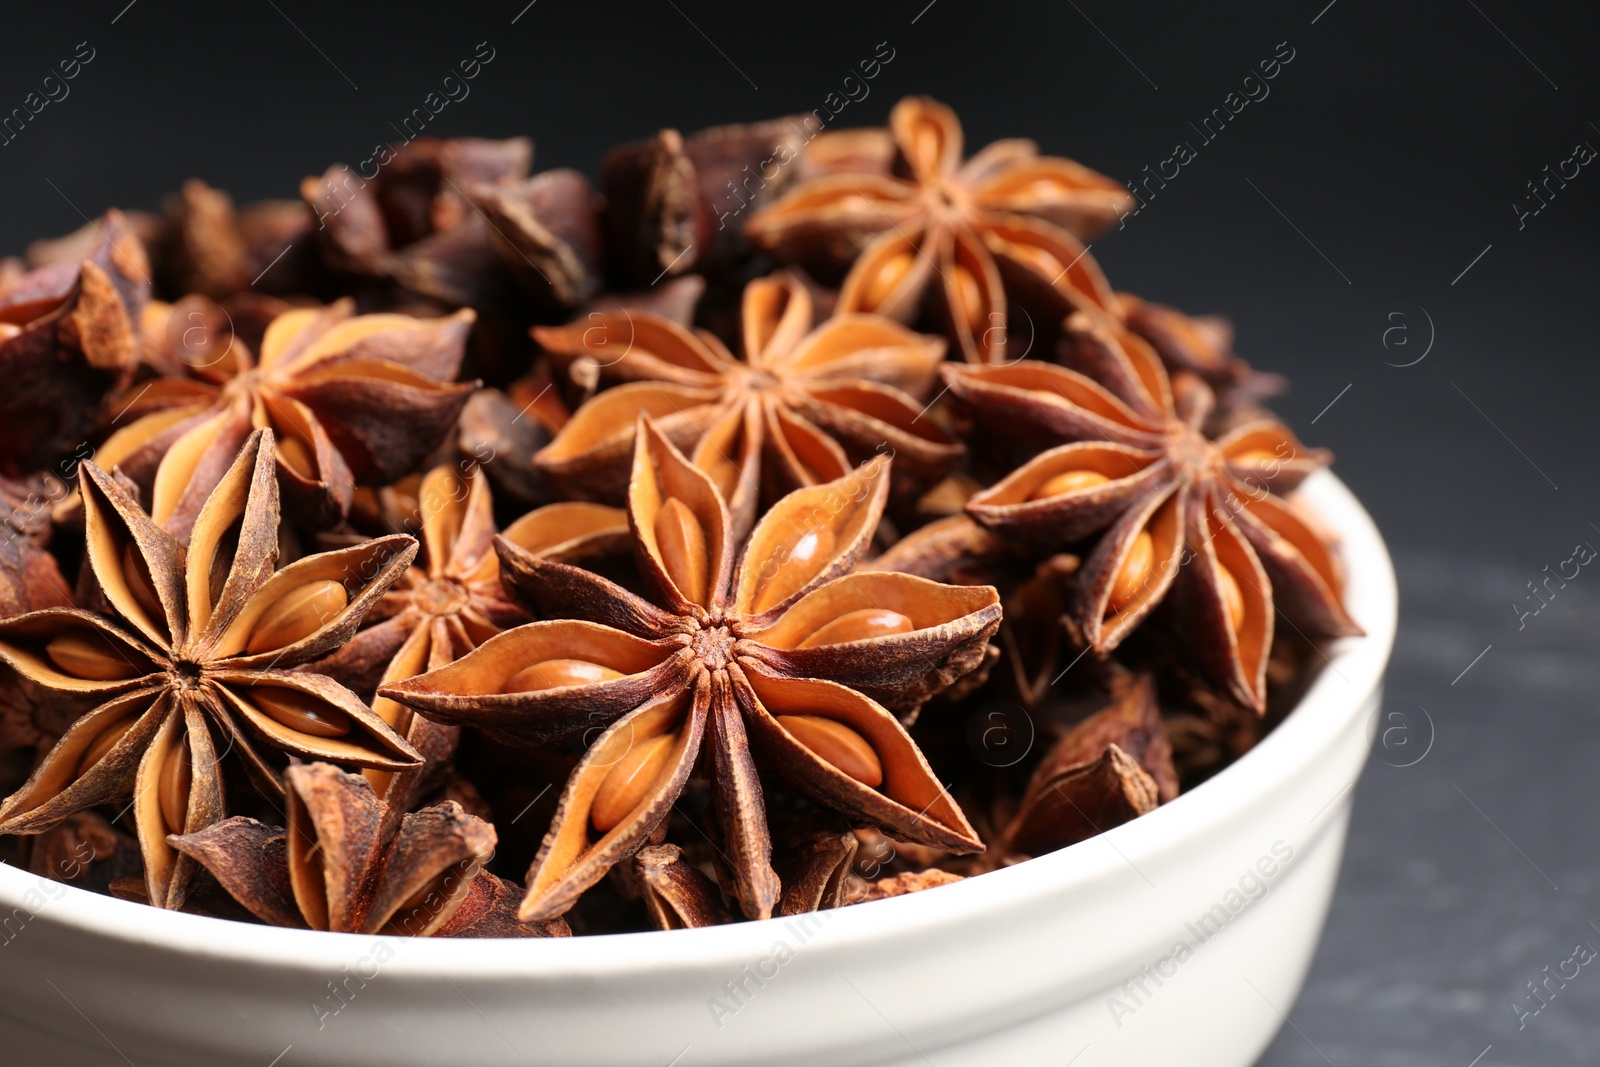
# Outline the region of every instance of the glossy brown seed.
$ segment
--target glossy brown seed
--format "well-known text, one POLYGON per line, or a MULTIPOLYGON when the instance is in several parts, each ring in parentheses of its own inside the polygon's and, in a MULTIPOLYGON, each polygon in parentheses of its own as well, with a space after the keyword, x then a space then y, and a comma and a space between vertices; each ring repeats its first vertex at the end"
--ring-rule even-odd
POLYGON ((350 733, 354 726, 350 717, 342 711, 300 691, 281 687, 260 687, 250 690, 247 699, 277 722, 300 733, 318 737, 341 737, 350 733))
POLYGON ((831 528, 823 527, 818 529, 797 529, 775 547, 762 570, 761 581, 753 603, 753 610, 759 614, 777 605, 795 593, 820 571, 823 562, 834 550, 835 538, 831 528))
POLYGON ((99 681, 113 681, 133 677, 140 673, 139 668, 104 638, 88 633, 66 633, 49 641, 45 647, 46 654, 55 665, 67 674, 80 679, 99 681))
POLYGON ((100 733, 84 750, 80 756, 75 772, 75 777, 81 777, 107 754, 137 721, 137 716, 130 716, 119 720, 104 729, 100 733))
POLYGON ((313 453, 306 443, 295 437, 281 434, 277 439, 277 455, 284 465, 307 481, 315 481, 316 464, 313 453))
POLYGON ((348 605, 348 595, 342 584, 329 580, 318 580, 290 589, 270 605, 257 621, 246 650, 253 655, 286 647, 305 638, 324 626, 348 605))
POLYGON ((124 547, 122 555, 123 575, 135 600, 153 621, 164 621, 165 615, 145 561, 133 543, 129 542, 124 547))
POLYGON ((984 325, 985 310, 982 290, 975 275, 964 266, 957 264, 951 268, 950 277, 953 293, 952 315, 959 321, 964 322, 969 329, 976 330, 984 325))
POLYGON ((1242 625, 1245 613, 1245 604, 1239 584, 1229 569, 1218 563, 1216 571, 1223 602, 1229 618, 1231 628, 1235 631, 1242 625))
POLYGON ((676 734, 663 734, 638 743, 613 765, 595 794, 591 809, 591 821, 597 830, 604 833, 619 825, 648 795, 661 777, 670 770, 670 758, 676 738, 676 734))
POLYGON ((776 720, 793 738, 817 756, 855 780, 871 788, 878 788, 884 780, 880 759, 865 738, 848 726, 835 720, 816 716, 800 715, 782 715, 776 720))
POLYGON ((504 693, 534 692, 611 680, 622 676, 621 672, 589 661, 570 658, 555 658, 534 664, 512 675, 502 687, 504 693))
POLYGON ((1135 539, 1113 582, 1108 603, 1108 614, 1118 614, 1132 603, 1147 582, 1154 560, 1154 547, 1152 535, 1147 531, 1141 531, 1135 539))
POLYGON ((659 509, 653 524, 658 549, 668 575, 682 594, 695 604, 704 605, 708 586, 709 556, 704 529, 689 507, 674 496, 666 500, 659 509))
POLYGON ((1256 466, 1266 466, 1280 461, 1280 457, 1268 449, 1262 448, 1252 448, 1232 455, 1228 458, 1233 462, 1245 465, 1256 466))
POLYGON ((192 778, 192 772, 189 743, 186 735, 168 752, 163 762, 159 780, 158 793, 161 812, 169 832, 181 834, 184 830, 192 778))
POLYGON ((877 270, 865 284, 863 295, 864 310, 871 311, 883 305, 895 289, 911 270, 914 262, 914 253, 908 250, 889 255, 877 270))
POLYGON ((1062 472, 1040 484, 1029 496, 1029 500, 1040 500, 1084 490, 1108 483, 1110 479, 1106 476, 1097 472, 1084 470, 1062 472))
POLYGON ((822 626, 795 647, 804 648, 857 641, 911 632, 915 627, 910 618, 892 610, 876 608, 865 608, 849 612, 822 626))

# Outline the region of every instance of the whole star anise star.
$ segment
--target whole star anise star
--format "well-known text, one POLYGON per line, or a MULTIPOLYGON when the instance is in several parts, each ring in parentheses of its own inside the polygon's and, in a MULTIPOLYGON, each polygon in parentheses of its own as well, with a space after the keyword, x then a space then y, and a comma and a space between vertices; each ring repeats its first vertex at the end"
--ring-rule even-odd
POLYGON ((258 360, 237 337, 220 352, 204 346, 205 365, 190 365, 190 377, 168 377, 131 387, 132 396, 116 406, 131 421, 109 437, 96 455, 102 467, 118 466, 150 493, 152 517, 166 530, 184 541, 203 503, 252 430, 272 427, 286 502, 291 511, 313 525, 328 526, 348 511, 355 480, 387 483, 415 469, 447 435, 475 386, 453 382, 475 314, 467 309, 443 319, 423 320, 396 314, 352 316, 353 302, 346 298, 326 308, 295 308, 277 316, 266 329, 258 360))
POLYGON ((30 681, 62 697, 101 701, 68 729, 26 783, 0 805, 0 833, 41 833, 76 811, 131 796, 150 903, 171 909, 182 905, 194 865, 167 845, 167 833, 197 831, 225 816, 220 758, 235 751, 260 786, 281 793, 281 753, 396 771, 420 762, 418 754, 355 695, 327 677, 289 669, 330 651, 349 637, 382 591, 402 573, 417 549, 409 536, 386 536, 349 549, 306 557, 274 573, 278 533, 278 491, 270 430, 254 433, 200 511, 187 549, 160 528, 114 480, 92 462, 82 463, 87 561, 117 619, 77 609, 48 609, 0 621, 0 658, 30 681))
POLYGON ((763 495, 768 503, 790 490, 843 478, 858 462, 888 448, 906 482, 927 486, 950 471, 963 448, 922 414, 944 355, 944 342, 916 334, 881 315, 839 315, 814 328, 811 294, 793 275, 781 273, 749 283, 743 293, 741 362, 715 337, 649 313, 625 310, 593 314, 565 328, 534 328, 534 337, 564 365, 586 356, 598 363, 604 375, 627 382, 601 393, 582 406, 535 461, 555 487, 586 498, 621 498, 626 489, 636 418, 644 412, 679 446, 694 444, 693 463, 711 476, 731 509, 737 538, 750 528, 763 495))
POLYGON ((234 817, 187 835, 171 835, 171 845, 207 868, 230 895, 263 922, 282 927, 403 936, 563 936, 570 932, 563 921, 520 925, 513 915, 520 890, 481 868, 492 855, 497 838, 494 828, 451 801, 394 818, 366 780, 325 763, 291 765, 285 772, 286 827, 272 827, 246 817, 234 817))
POLYGON ((655 595, 648 601, 586 571, 497 542, 508 580, 537 610, 563 621, 536 622, 501 634, 451 666, 380 691, 443 723, 476 725, 499 739, 524 745, 603 728, 567 782, 556 816, 530 871, 523 920, 558 916, 615 864, 636 852, 669 814, 698 763, 706 774, 732 889, 748 917, 769 917, 779 898, 761 782, 762 771, 775 772, 822 805, 902 838, 959 853, 979 853, 983 846, 897 718, 868 693, 912 708, 980 663, 1001 615, 994 588, 946 586, 898 573, 847 573, 874 535, 887 492, 888 461, 877 458, 840 480, 788 494, 763 518, 739 553, 727 507, 713 479, 685 459, 649 419, 640 418, 628 510, 638 562, 655 595))
POLYGON ((1065 158, 1040 156, 1031 140, 998 140, 964 162, 961 123, 947 106, 915 96, 898 103, 891 113, 890 128, 897 151, 892 173, 829 173, 804 183, 755 215, 746 229, 753 244, 821 271, 851 263, 839 296, 839 313, 874 311, 910 322, 931 289, 950 335, 968 362, 999 362, 1007 355, 1007 292, 1026 299, 1046 298, 1051 305, 1112 307, 1115 300, 1097 265, 1077 238, 1097 235, 1134 203, 1119 183, 1065 158))
POLYGON ((1327 451, 1306 449, 1282 424, 1264 419, 1248 423, 1213 441, 1200 432, 1212 404, 1212 392, 1198 377, 1183 372, 1170 379, 1157 354, 1140 339, 1103 318, 1077 313, 1066 322, 1067 340, 1090 377, 1059 366, 1024 360, 1007 366, 944 368, 949 388, 979 426, 1015 447, 1033 450, 1054 444, 993 486, 971 497, 966 510, 979 524, 1047 552, 1104 530, 1075 576, 1068 611, 1085 645, 1099 654, 1115 648, 1170 594, 1194 663, 1210 683, 1257 712, 1264 710, 1266 666, 1278 610, 1296 627, 1322 637, 1362 633, 1343 608, 1340 566, 1328 539, 1283 496, 1331 459, 1327 451))
MULTIPOLYGON (((398 682, 452 663, 501 631, 532 620, 526 609, 509 598, 500 579, 499 560, 492 547, 497 532, 491 494, 485 475, 476 466, 466 473, 449 464, 432 469, 421 481, 418 499, 424 566, 412 566, 376 603, 359 633, 331 656, 311 666, 361 692, 398 682)), ((628 551, 627 517, 620 509, 582 502, 563 502, 537 509, 510 524, 499 536, 526 551, 573 563, 628 551)), ((427 787, 426 772, 448 757, 454 748, 457 731, 412 714, 408 707, 380 695, 372 709, 426 758, 426 766, 398 772, 370 769, 365 775, 398 818, 427 787)))

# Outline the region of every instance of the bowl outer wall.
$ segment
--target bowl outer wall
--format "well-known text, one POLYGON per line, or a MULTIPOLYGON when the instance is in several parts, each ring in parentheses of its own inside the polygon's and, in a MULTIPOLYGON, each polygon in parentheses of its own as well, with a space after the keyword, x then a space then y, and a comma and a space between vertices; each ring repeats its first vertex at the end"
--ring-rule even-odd
POLYGON ((1250 1063, 1281 1024, 1308 966, 1337 872, 1352 787, 1366 758, 1395 627, 1396 591, 1389 557, 1371 520, 1342 483, 1325 471, 1306 481, 1302 498, 1342 540, 1349 608, 1368 636, 1333 642, 1324 668, 1294 712, 1252 751, 1209 781, 1150 814, 1068 849, 938 890, 792 919, 674 932, 527 941, 409 940, 283 930, 166 912, 55 884, 0 866, 0 1008, 21 1046, 70 1042, 84 1064, 117 1048, 109 1062, 265 1065, 287 1048, 285 1062, 433 1064, 471 1049, 471 1062, 490 1064, 789 1063, 983 1063, 1001 1051, 1013 1062, 1134 1063, 1157 1054, 1220 1067, 1250 1063), (1208 912, 1220 935, 1194 924, 1208 912))

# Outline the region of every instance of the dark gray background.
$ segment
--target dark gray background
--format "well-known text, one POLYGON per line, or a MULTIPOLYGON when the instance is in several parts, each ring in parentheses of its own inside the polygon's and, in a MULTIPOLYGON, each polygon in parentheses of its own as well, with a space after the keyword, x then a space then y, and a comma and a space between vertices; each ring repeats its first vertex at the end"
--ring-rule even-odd
POLYGON ((1594 659, 1600 604, 1586 571, 1521 631, 1512 604, 1584 539, 1600 542, 1592 359, 1597 167, 1587 167, 1521 228, 1512 202, 1583 140, 1600 147, 1592 18, 1575 4, 1497 0, 1295 0, 1289 3, 977 3, 973 0, 752 6, 681 0, 605 5, 552 0, 417 5, 254 0, 225 5, 169 0, 101 0, 14 13, 0 44, 0 112, 10 110, 85 39, 97 53, 63 99, 0 150, 0 251, 74 228, 109 205, 152 208, 185 177, 196 174, 244 199, 293 195, 299 179, 337 161, 358 162, 482 40, 497 52, 464 101, 447 107, 428 133, 534 136, 537 166, 594 169, 604 148, 672 124, 686 130, 816 108, 884 40, 897 55, 840 124, 879 123, 898 95, 924 91, 957 107, 971 147, 1018 134, 1125 180, 1189 140, 1200 154, 1137 216, 1093 248, 1116 285, 1195 311, 1225 310, 1236 320, 1243 355, 1294 382, 1279 408, 1311 444, 1328 446, 1398 552, 1405 614, 1387 710, 1406 715, 1358 789, 1349 860, 1312 981, 1265 1064, 1461 1065, 1492 1065, 1598 1062, 1600 979, 1587 970, 1519 1032, 1510 999, 1581 940, 1600 946, 1595 798, 1594 659), (1192 127, 1285 41, 1296 57, 1213 143, 1202 146, 1192 127), (1413 759, 1431 717, 1435 746, 1416 767, 1384 766, 1413 759))

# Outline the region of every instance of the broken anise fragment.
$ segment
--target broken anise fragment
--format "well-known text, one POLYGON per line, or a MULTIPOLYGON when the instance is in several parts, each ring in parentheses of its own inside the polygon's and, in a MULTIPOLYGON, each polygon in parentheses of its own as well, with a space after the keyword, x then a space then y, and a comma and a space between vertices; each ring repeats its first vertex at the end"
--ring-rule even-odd
POLYGON ((524 919, 558 916, 615 864, 638 851, 669 813, 702 758, 711 781, 712 807, 737 898, 746 916, 770 917, 779 899, 761 783, 761 770, 774 771, 820 805, 901 836, 957 853, 977 853, 983 847, 899 721, 869 693, 911 709, 979 664, 1000 618, 994 589, 951 587, 896 573, 848 573, 875 531, 887 492, 888 462, 878 458, 834 482, 795 491, 773 506, 738 553, 729 512, 716 482, 685 458, 647 418, 640 418, 628 510, 638 561, 654 595, 647 601, 592 573, 497 542, 508 581, 540 613, 565 620, 531 623, 489 640, 455 664, 380 691, 442 723, 475 725, 502 741, 527 744, 602 729, 569 779, 552 826, 529 873, 524 919), (806 646, 807 638, 866 608, 898 612, 910 627, 840 626, 826 644, 806 646), (507 685, 532 666, 550 671, 544 679, 507 685), (880 786, 865 785, 872 762, 883 768, 880 786))

